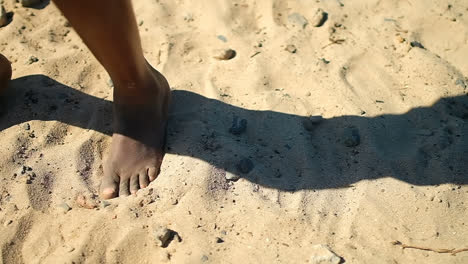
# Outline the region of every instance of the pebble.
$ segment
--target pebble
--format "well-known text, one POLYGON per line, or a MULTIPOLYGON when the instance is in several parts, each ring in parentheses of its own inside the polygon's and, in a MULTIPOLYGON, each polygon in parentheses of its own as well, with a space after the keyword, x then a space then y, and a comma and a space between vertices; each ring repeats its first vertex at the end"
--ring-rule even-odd
POLYGON ((337 264, 341 263, 342 259, 332 251, 331 250, 327 245, 319 244, 320 245, 316 245, 312 246, 310 250, 312 255, 310 258, 310 263, 315 264, 337 264))
POLYGON ((225 179, 228 180, 232 181, 236 181, 240 179, 240 176, 233 173, 227 171, 225 175, 225 179))
POLYGON ((287 51, 291 53, 296 53, 297 51, 296 47, 294 45, 290 44, 284 49, 287 51))
POLYGON ((215 240, 216 243, 223 243, 224 241, 222 238, 218 237, 216 237, 215 240))
POLYGON ((236 55, 237 54, 235 50, 231 49, 218 49, 214 51, 214 58, 220 60, 228 60, 233 59, 236 55))
POLYGON ((77 205, 83 208, 89 209, 93 209, 97 207, 97 206, 94 200, 90 198, 85 196, 85 195, 80 194, 76 197, 75 201, 77 205))
POLYGON ((181 240, 177 233, 178 232, 176 232, 165 227, 160 226, 155 228, 154 227, 153 233, 156 243, 159 247, 161 247, 165 248, 175 239, 176 239, 180 242, 181 240))
POLYGON ((239 135, 246 131, 247 125, 247 120, 245 119, 241 119, 239 122, 239 117, 234 115, 231 128, 230 127, 229 132, 235 135, 239 135))
POLYGON ((6 227, 12 223, 14 222, 11 220, 9 220, 4 222, 4 226, 6 227))
POLYGON ((31 56, 28 61, 28 64, 32 64, 39 61, 39 59, 37 57, 33 56, 31 56))
POLYGON ((399 43, 403 43, 405 40, 402 36, 398 35, 396 38, 399 43))
POLYGON ((23 126, 24 129, 26 130, 30 130, 30 124, 29 123, 25 123, 23 126))
POLYGON ((67 252, 69 253, 74 251, 75 249, 75 248, 69 245, 65 245, 64 247, 67 252))
POLYGON ((114 87, 113 81, 110 79, 107 81, 107 85, 112 88, 114 87))
POLYGON ((323 117, 321 116, 310 116, 304 119, 303 120, 303 124, 304 128, 308 131, 313 131, 313 130, 316 126, 317 125, 323 121, 323 117))
POLYGON ((304 28, 308 25, 308 21, 305 17, 298 13, 294 13, 288 16, 288 20, 292 23, 298 24, 303 28, 304 28))
POLYGON ((32 7, 37 5, 43 1, 41 0, 21 0, 21 3, 23 7, 32 7))
POLYGON ((168 229, 164 227, 157 227, 153 232, 156 242, 159 247, 167 247, 169 241, 171 236, 171 231, 168 229))
POLYGON ((415 47, 423 49, 425 49, 425 48, 420 42, 416 41, 413 41, 410 43, 411 47, 415 47))
POLYGON ((318 8, 315 13, 310 22, 311 22, 311 26, 312 25, 315 27, 320 27, 327 21, 328 17, 328 15, 323 9, 319 8, 318 8))
POLYGON ((358 129, 350 127, 346 128, 345 129, 343 135, 343 144, 347 147, 354 147, 359 145, 360 143, 360 135, 358 129))
POLYGON ((0 27, 6 26, 8 23, 8 15, 4 7, 2 6, 0 6, 0 27))
POLYGON ((434 134, 431 130, 427 129, 420 129, 417 133, 417 135, 424 136, 432 136, 434 134))
POLYGON ((225 42, 227 42, 227 38, 226 37, 222 35, 218 35, 217 38, 222 41, 225 42))
POLYGON ((28 175, 25 180, 26 185, 27 184, 31 184, 32 182, 32 177, 29 175, 28 175))
POLYGON ((204 255, 203 255, 201 259, 202 262, 204 262, 208 261, 208 256, 204 255))
POLYGON ((319 59, 325 64, 329 64, 331 62, 329 61, 324 58, 319 59))
POLYGON ((104 208, 105 208, 111 205, 111 203, 105 200, 102 200, 101 203, 101 207, 104 208))
POLYGON ((61 203, 57 206, 63 213, 66 213, 71 210, 71 207, 65 202, 61 203))
POLYGON ((244 174, 248 174, 254 167, 254 166, 253 162, 249 159, 247 158, 243 158, 245 159, 240 160, 237 166, 238 171, 244 174))
POLYGON ((455 83, 455 84, 460 86, 465 89, 467 88, 467 86, 464 81, 465 80, 459 79, 457 79, 455 83))

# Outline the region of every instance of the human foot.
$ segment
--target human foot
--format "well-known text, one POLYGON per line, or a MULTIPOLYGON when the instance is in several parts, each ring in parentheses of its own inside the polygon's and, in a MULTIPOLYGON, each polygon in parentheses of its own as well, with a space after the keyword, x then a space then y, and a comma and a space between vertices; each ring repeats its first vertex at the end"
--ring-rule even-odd
POLYGON ((136 193, 140 188, 144 188, 157 177, 164 154, 165 135, 168 110, 170 99, 170 88, 165 78, 158 72, 148 65, 149 73, 145 80, 139 83, 130 82, 114 83, 114 131, 111 149, 109 156, 104 164, 104 176, 101 183, 100 194, 101 198, 108 199, 118 196, 125 196, 136 193))
POLYGON ((0 54, 0 97, 6 89, 7 87, 8 82, 11 78, 12 72, 11 65, 7 58, 0 54))

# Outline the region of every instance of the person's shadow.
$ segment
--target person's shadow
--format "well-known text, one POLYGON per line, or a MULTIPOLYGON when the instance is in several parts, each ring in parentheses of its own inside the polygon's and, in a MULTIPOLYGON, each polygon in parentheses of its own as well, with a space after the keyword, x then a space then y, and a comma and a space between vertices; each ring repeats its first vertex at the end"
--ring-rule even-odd
MULTIPOLYGON (((304 189, 346 188, 357 181, 390 177, 416 185, 434 185, 446 183, 468 184, 468 143, 466 135, 468 131, 468 96, 461 96, 441 99, 431 107, 415 108, 402 115, 387 114, 375 117, 344 116, 320 120, 311 120, 307 117, 270 111, 257 111, 240 108, 187 91, 174 89, 167 138, 167 152, 194 157, 212 164, 220 172, 230 178, 242 177, 253 183, 280 190, 293 191, 304 189)), ((32 120, 53 120, 111 135, 112 102, 89 95, 59 83, 43 75, 32 75, 11 81, 7 103, 3 103, 0 118, 0 130, 32 120)))

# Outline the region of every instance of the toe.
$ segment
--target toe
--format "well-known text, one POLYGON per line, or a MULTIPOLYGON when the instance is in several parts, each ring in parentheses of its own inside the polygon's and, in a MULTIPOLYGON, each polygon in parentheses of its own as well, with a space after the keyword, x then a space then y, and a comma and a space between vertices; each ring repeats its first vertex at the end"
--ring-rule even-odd
POLYGON ((108 174, 110 175, 105 175, 102 180, 100 188, 100 197, 103 199, 109 199, 113 198, 117 196, 119 179, 117 175, 113 174, 112 175, 108 174))
POLYGON ((135 194, 140 188, 139 181, 139 175, 137 174, 133 176, 130 179, 130 190, 131 194, 135 194))
POLYGON ((119 196, 128 196, 130 195, 129 188, 129 179, 121 179, 119 189, 119 196))
POLYGON ((148 170, 145 170, 139 173, 139 184, 141 188, 146 188, 149 184, 150 181, 149 178, 147 171, 148 170))
POLYGON ((149 168, 148 169, 148 176, 150 181, 151 181, 155 180, 157 176, 159 173, 159 169, 158 169, 155 167, 151 167, 149 168))

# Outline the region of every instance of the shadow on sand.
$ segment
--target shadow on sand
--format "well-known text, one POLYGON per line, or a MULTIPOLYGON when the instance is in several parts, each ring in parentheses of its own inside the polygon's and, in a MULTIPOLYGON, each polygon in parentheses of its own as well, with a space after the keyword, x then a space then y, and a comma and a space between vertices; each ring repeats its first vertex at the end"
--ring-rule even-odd
MULTIPOLYGON (((416 185, 436 185, 445 183, 468 184, 468 143, 466 135, 468 131, 468 96, 463 96, 441 99, 431 107, 416 108, 402 115, 387 114, 375 117, 347 116, 325 119, 317 124, 308 123, 307 117, 269 111, 257 111, 240 108, 187 91, 174 90, 172 107, 168 130, 167 153, 191 156, 209 163, 224 173, 231 173, 263 186, 288 191, 307 189, 346 188, 361 180, 390 177, 416 185), (235 118, 247 120, 246 131, 230 131, 235 118)), ((8 103, 3 103, 3 112, 0 117, 0 130, 31 120, 55 120, 71 125, 111 135, 112 102, 89 95, 59 83, 43 75, 33 75, 13 80, 10 85, 8 103)))

